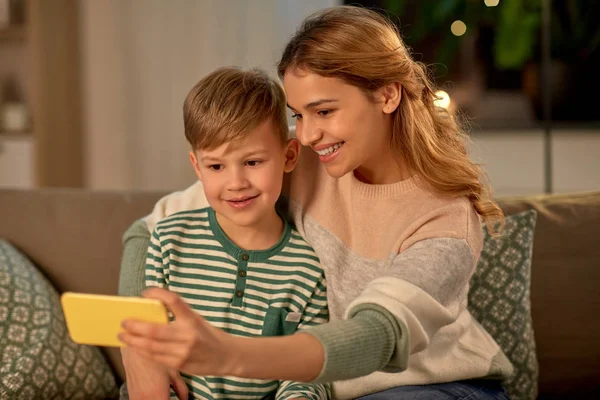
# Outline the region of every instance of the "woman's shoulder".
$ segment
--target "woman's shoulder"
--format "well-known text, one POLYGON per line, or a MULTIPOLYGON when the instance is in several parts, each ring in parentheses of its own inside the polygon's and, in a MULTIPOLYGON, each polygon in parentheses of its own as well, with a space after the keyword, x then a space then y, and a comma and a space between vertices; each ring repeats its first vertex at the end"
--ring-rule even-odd
POLYGON ((197 181, 184 190, 170 193, 161 198, 155 205, 151 213, 143 218, 147 225, 150 232, 152 232, 158 222, 173 214, 183 211, 201 209, 209 206, 205 196, 201 181, 197 181))
POLYGON ((479 216, 470 200, 465 196, 455 196, 445 195, 423 188, 415 194, 415 210, 410 211, 415 213, 410 231, 413 233, 402 243, 402 250, 421 240, 433 238, 452 238, 465 240, 474 254, 480 254, 483 238, 483 233, 479 216))

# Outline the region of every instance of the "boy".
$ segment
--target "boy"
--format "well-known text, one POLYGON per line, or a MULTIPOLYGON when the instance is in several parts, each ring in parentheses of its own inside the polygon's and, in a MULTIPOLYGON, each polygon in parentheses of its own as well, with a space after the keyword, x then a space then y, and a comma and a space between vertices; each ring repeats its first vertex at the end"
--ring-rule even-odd
MULTIPOLYGON (((163 287, 177 293, 196 311, 212 324, 231 334, 246 336, 269 336, 290 334, 299 329, 325 322, 327 318, 325 277, 316 254, 293 227, 277 213, 275 206, 281 192, 284 174, 293 171, 298 158, 299 144, 296 139, 288 139, 285 96, 281 86, 262 71, 233 68, 221 68, 202 79, 189 93, 184 104, 185 135, 192 148, 189 156, 197 176, 202 182, 209 207, 174 214, 158 223, 152 235, 147 259, 146 286, 163 287)), ((290 382, 192 376, 183 374, 184 378, 195 398, 223 399, 227 398, 260 399, 274 396, 278 399, 325 399, 329 397, 329 386, 290 382)))

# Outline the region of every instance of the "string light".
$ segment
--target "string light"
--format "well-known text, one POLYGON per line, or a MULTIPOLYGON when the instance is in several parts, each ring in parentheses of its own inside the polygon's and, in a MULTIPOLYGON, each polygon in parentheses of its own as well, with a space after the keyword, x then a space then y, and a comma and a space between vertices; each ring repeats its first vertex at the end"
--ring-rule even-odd
POLYGON ((434 101, 434 105, 441 108, 448 109, 450 105, 451 101, 450 97, 448 93, 442 90, 440 90, 435 92, 436 99, 434 101))
POLYGON ((456 36, 461 36, 465 34, 467 29, 467 28, 466 24, 462 21, 461 20, 457 20, 452 23, 451 28, 451 32, 456 36))
POLYGON ((498 6, 500 0, 484 0, 485 5, 488 7, 494 7, 498 6))

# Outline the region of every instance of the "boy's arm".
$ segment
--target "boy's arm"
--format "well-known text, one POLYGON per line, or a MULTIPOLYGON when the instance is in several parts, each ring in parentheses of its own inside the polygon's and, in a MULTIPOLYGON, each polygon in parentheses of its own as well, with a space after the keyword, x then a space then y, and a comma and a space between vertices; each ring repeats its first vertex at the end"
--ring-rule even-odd
MULTIPOLYGON (((329 383, 313 384, 315 383, 304 383, 286 380, 281 382, 276 394, 276 400, 308 399, 313 400, 326 400, 331 398, 331 388, 329 383)), ((326 281, 323 273, 312 295, 307 304, 298 326, 298 330, 303 330, 321 324, 328 322, 329 318, 326 295, 326 281)))

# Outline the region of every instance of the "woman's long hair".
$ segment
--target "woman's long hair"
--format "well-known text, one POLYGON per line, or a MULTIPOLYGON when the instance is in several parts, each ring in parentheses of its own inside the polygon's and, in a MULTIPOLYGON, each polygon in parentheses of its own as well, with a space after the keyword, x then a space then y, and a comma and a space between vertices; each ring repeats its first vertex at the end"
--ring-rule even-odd
POLYGON ((322 76, 338 78, 360 89, 372 99, 373 91, 395 82, 400 82, 402 94, 400 104, 393 116, 392 145, 413 170, 417 172, 434 190, 442 194, 454 196, 466 196, 493 234, 496 221, 503 224, 503 213, 491 197, 491 189, 481 168, 468 157, 466 146, 468 137, 458 124, 454 115, 434 104, 436 97, 434 88, 424 64, 414 61, 394 24, 376 12, 361 7, 339 6, 319 11, 305 19, 286 47, 278 66, 278 73, 281 79, 289 68, 297 68, 312 72, 322 76))

